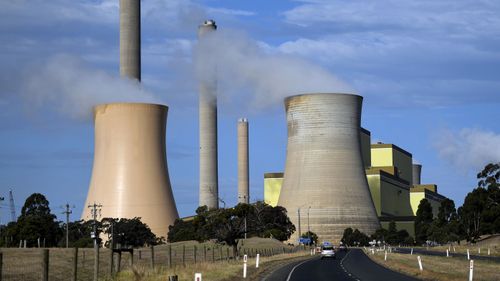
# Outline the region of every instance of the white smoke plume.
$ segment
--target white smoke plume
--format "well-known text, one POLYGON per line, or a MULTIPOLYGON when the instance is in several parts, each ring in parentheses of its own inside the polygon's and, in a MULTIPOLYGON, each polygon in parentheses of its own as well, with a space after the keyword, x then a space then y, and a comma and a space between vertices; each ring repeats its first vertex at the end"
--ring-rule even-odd
POLYGON ((159 99, 152 94, 142 89, 139 82, 111 75, 101 70, 91 68, 81 60, 73 56, 65 55, 57 55, 37 64, 31 66, 25 73, 23 84, 20 91, 29 103, 38 107, 46 106, 53 107, 58 111, 74 118, 83 119, 91 117, 93 112, 92 108, 97 104, 117 102, 136 102, 159 103, 159 99))
POLYGON ((500 135, 490 131, 484 131, 479 129, 465 128, 457 132, 446 129, 435 135, 434 146, 438 152, 440 157, 444 159, 455 167, 463 172, 477 172, 483 168, 486 164, 500 162, 500 135))
POLYGON ((339 79, 324 68, 302 59, 270 51, 256 41, 238 31, 222 29, 206 35, 195 48, 195 66, 198 79, 209 79, 213 74, 213 70, 216 69, 218 89, 218 95, 225 99, 234 101, 244 106, 260 109, 282 103, 284 97, 298 94, 322 92, 331 93, 353 93, 353 89, 339 79))

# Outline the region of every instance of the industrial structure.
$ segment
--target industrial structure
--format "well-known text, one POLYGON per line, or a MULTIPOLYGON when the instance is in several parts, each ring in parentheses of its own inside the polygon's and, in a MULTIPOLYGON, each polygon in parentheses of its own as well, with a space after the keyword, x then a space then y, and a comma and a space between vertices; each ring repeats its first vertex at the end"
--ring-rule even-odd
MULTIPOLYGON (((215 71, 216 71, 215 65, 208 64, 199 76, 199 143, 200 147, 199 172, 199 206, 207 206, 209 209, 218 208, 218 158, 217 125, 217 84, 215 71)), ((217 27, 214 20, 208 20, 199 26, 198 34, 198 38, 200 42, 200 48, 203 48, 204 40, 209 36, 211 32, 215 32, 217 27)))
MULTIPOLYGON (((94 109, 95 135, 94 161, 91 180, 85 205, 102 205, 101 217, 120 218, 129 218, 140 217, 143 222, 147 224, 156 235, 166 237, 168 232, 168 228, 178 218, 178 214, 170 183, 166 154, 166 124, 168 107, 163 105, 139 103, 114 103, 97 105, 94 109)), ((120 0, 120 72, 122 76, 140 81, 140 0, 120 0)), ((84 211, 81 219, 91 219, 90 214, 84 211)))
MULTIPOLYGON (((412 154, 396 145, 380 143, 371 144, 371 133, 364 128, 360 128, 360 140, 363 163, 371 195, 381 226, 387 229, 391 221, 395 221, 397 230, 406 230, 413 238, 415 234, 414 220, 421 200, 426 199, 431 204, 434 217, 436 217, 441 203, 446 197, 439 195, 436 184, 421 184, 421 175, 422 165, 413 163, 412 154)), ((264 201, 273 206, 278 205, 278 198, 282 189, 283 173, 265 173, 264 178, 264 201)), ((311 231, 316 232, 315 228, 311 226, 311 231)))
MULTIPOLYGON (((372 233, 380 227, 376 212, 370 194, 366 177, 364 172, 360 141, 360 126, 362 102, 362 97, 357 95, 343 94, 305 94, 285 98, 285 104, 288 132, 287 151, 283 184, 278 201, 278 205, 285 207, 292 222, 297 226, 302 215, 306 215, 310 226, 321 240, 338 242, 342 237, 344 229, 349 227, 356 228, 365 233, 372 233)), ((295 242, 299 235, 297 231, 290 239, 295 242)))
POLYGON ((249 203, 249 136, 248 134, 249 130, 249 126, 247 118, 242 118, 238 120, 237 128, 238 156, 238 203, 249 203))

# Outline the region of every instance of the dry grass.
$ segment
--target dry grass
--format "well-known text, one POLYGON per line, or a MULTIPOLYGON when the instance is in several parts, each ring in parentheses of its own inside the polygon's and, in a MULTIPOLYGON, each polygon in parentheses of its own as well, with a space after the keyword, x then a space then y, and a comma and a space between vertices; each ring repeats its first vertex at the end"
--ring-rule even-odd
MULTIPOLYGON (((216 268, 221 267, 229 272, 229 276, 233 273, 229 261, 233 259, 232 248, 210 242, 200 243, 193 241, 187 241, 158 246, 154 247, 154 261, 156 269, 167 268, 170 262, 174 269, 184 271, 190 267, 193 271, 200 270, 204 272, 217 272, 216 268)), ((42 258, 41 249, 31 248, 26 249, 10 248, 1 248, 0 250, 3 254, 2 280, 17 281, 35 281, 40 280, 41 264, 42 258)), ((73 261, 73 249, 50 248, 49 253, 49 280, 54 281, 64 281, 71 280, 73 261)), ((253 256, 258 252, 264 253, 268 255, 291 251, 291 248, 276 240, 259 238, 250 238, 243 242, 240 249, 253 256)), ((80 248, 78 254, 78 281, 92 280, 94 259, 94 251, 90 248, 80 248)), ((151 273, 147 270, 151 267, 151 248, 142 248, 134 250, 133 261, 137 274, 146 276, 151 273)), ((101 279, 109 278, 110 272, 110 250, 100 248, 99 275, 101 279)), ((123 253, 121 263, 121 269, 132 274, 130 265, 131 261, 129 253, 123 253)), ((161 276, 161 271, 156 274, 161 276)), ((233 270, 237 270, 237 264, 233 270)), ((115 263, 117 257, 115 253, 115 263)), ((221 276, 225 276, 221 271, 221 276)), ((170 272, 162 275, 170 274, 170 272)))
MULTIPOLYGON (((367 253, 370 258, 380 264, 396 271, 425 280, 441 280, 445 281, 460 280, 468 280, 469 270, 469 261, 463 258, 455 257, 443 257, 427 256, 421 255, 423 267, 423 271, 419 270, 417 255, 388 253, 387 261, 384 261, 384 252, 376 252, 375 255, 367 253)), ((486 280, 484 281, 500 280, 500 263, 489 261, 474 260, 474 280, 486 280)))
POLYGON ((500 247, 496 245, 490 246, 465 245, 453 245, 449 246, 447 245, 443 245, 445 246, 431 247, 428 249, 434 251, 446 252, 447 249, 449 249, 451 254, 452 253, 457 253, 466 254, 468 248, 471 255, 477 255, 488 256, 488 249, 490 249, 490 256, 500 256, 500 247))
MULTIPOLYGON (((179 266, 169 269, 165 267, 157 268, 153 270, 148 267, 140 266, 134 267, 133 269, 122 272, 116 277, 116 281, 159 281, 168 280, 168 276, 177 275, 180 280, 192 280, 195 273, 203 273, 203 280, 209 281, 224 280, 240 280, 243 272, 243 261, 241 260, 235 260, 212 263, 187 264, 186 267, 179 266)), ((259 269, 255 268, 255 258, 249 258, 247 264, 247 276, 256 275, 270 264, 273 262, 286 260, 299 257, 304 257, 308 255, 310 251, 302 251, 297 253, 285 254, 281 254, 270 257, 260 257, 259 269)))

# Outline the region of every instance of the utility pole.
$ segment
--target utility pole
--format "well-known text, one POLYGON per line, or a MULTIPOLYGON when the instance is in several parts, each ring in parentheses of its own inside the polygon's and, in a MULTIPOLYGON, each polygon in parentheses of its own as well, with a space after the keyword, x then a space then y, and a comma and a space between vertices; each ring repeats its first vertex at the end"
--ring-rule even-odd
POLYGON ((99 249, 97 239, 98 239, 97 226, 97 217, 99 213, 99 218, 101 215, 101 211, 102 205, 100 204, 96 204, 94 201, 94 204, 88 206, 91 210, 91 214, 93 218, 93 228, 92 237, 94 241, 94 255, 95 253, 94 262, 94 281, 98 281, 99 263, 99 249))
MULTIPOLYGON (((73 212, 70 209, 70 205, 67 203, 65 206, 66 210, 61 214, 66 214, 66 248, 68 248, 69 242, 69 215, 73 212)), ((74 208, 74 207, 75 206, 71 207, 74 208)))
POLYGON ((15 222, 17 218, 16 219, 15 208, 13 194, 12 189, 10 189, 9 192, 10 209, 11 215, 11 221, 14 222, 15 222))
POLYGON ((298 211, 298 224, 299 240, 299 245, 300 243, 301 233, 301 229, 300 214, 300 206, 297 211, 298 211))
POLYGON ((310 241, 311 237, 310 232, 309 215, 311 207, 309 205, 308 210, 307 217, 308 231, 309 245, 311 245, 311 239, 310 241))
MULTIPOLYGON (((1 234, 1 212, 0 214, 0 236, 1 234)), ((4 201, 4 197, 0 197, 0 201, 4 201)), ((1 206, 0 209, 1 211, 1 206)))

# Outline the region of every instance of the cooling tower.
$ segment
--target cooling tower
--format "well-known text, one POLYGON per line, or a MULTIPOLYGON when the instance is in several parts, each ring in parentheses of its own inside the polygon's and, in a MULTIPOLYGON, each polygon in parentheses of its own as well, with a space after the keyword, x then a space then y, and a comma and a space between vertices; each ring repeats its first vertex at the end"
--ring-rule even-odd
MULTIPOLYGON (((283 184, 278 204, 286 208, 289 216, 297 229, 303 229, 302 234, 308 228, 319 236, 319 241, 338 242, 342 237, 344 229, 349 227, 356 228, 369 235, 380 227, 367 182, 363 164, 360 143, 360 123, 362 103, 362 96, 343 94, 305 94, 286 98, 285 103, 288 131, 288 138, 285 171, 283 184)), ((298 238, 298 231, 290 238, 294 243, 298 238)))
POLYGON ((418 164, 413 164, 412 167, 412 185, 420 185, 421 183, 421 173, 422 165, 418 164))
MULTIPOLYGON (((217 141, 217 101, 216 90, 215 69, 210 66, 204 66, 208 70, 200 80, 199 107, 199 131, 200 155, 199 179, 200 183, 199 190, 199 206, 205 205, 209 208, 218 208, 218 176, 217 141)), ((216 30, 216 26, 215 22, 211 20, 206 20, 199 28, 199 40, 202 44, 203 37, 216 30)), ((205 54, 207 57, 211 54, 205 54)))
POLYGON ((242 118, 238 120, 237 130, 238 154, 238 203, 249 203, 249 149, 248 126, 248 122, 246 118, 242 118))
POLYGON ((141 81, 141 43, 140 20, 140 0, 120 0, 120 75, 141 81))
MULTIPOLYGON (((102 204, 102 217, 123 218, 141 217, 143 222, 147 224, 156 235, 166 237, 168 232, 168 226, 173 224, 178 215, 170 184, 166 155, 165 136, 168 107, 154 104, 124 103, 98 105, 94 109, 95 131, 95 146, 93 170, 88 194, 85 206, 95 203, 102 204)), ((82 219, 90 219, 90 212, 83 211, 82 219)))

